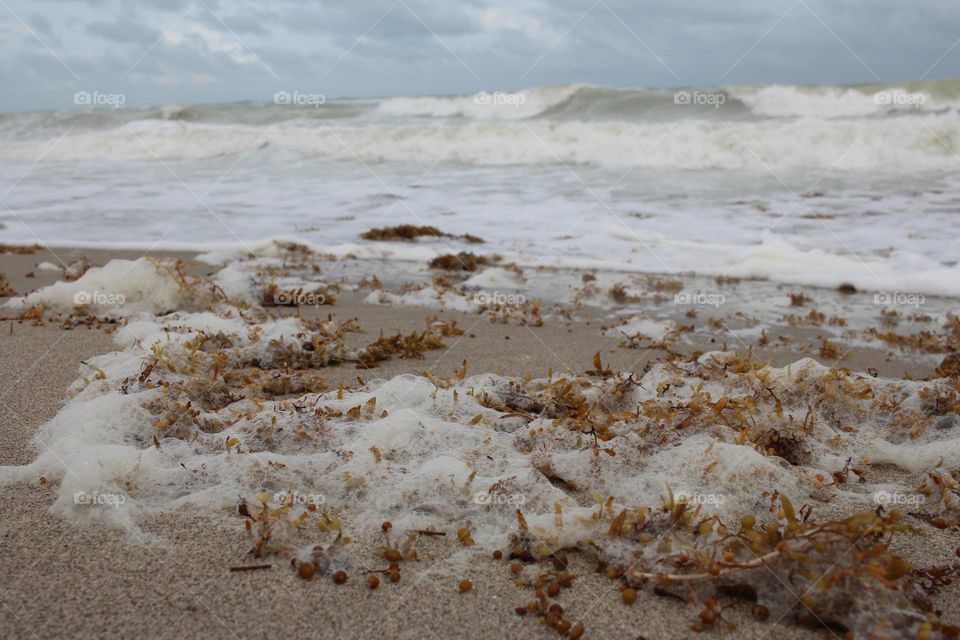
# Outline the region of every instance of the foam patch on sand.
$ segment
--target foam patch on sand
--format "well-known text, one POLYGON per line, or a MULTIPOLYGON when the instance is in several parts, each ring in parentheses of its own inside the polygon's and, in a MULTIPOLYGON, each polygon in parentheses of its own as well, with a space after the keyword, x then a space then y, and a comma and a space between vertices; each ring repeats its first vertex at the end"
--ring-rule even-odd
MULTIPOLYGON (((540 301, 531 299, 519 293, 490 290, 470 291, 466 284, 459 288, 435 282, 431 284, 412 284, 404 286, 400 292, 394 293, 381 288, 373 291, 363 300, 366 304, 410 306, 432 309, 458 311, 466 313, 482 313, 492 322, 539 326, 543 324, 540 301)), ((505 276, 496 274, 485 282, 499 282, 505 276)), ((513 272, 497 269, 510 274, 512 279, 517 277, 513 272)))
POLYGON ((473 301, 462 292, 448 288, 443 289, 428 285, 416 288, 399 293, 392 293, 381 289, 371 292, 364 300, 365 304, 384 305, 411 306, 431 309, 459 311, 469 313, 476 313, 482 309, 481 305, 473 301))
POLYGON ((661 342, 677 330, 674 322, 657 320, 640 315, 621 318, 618 324, 603 330, 603 335, 609 337, 635 339, 645 339, 655 342, 661 342))
POLYGON ((59 282, 22 297, 10 300, 5 305, 8 309, 21 310, 41 304, 46 310, 61 313, 71 313, 78 310, 102 317, 121 318, 141 314, 163 314, 179 309, 192 309, 206 306, 216 301, 217 293, 212 287, 197 288, 193 286, 196 281, 185 274, 178 263, 141 258, 135 261, 112 260, 103 267, 93 267, 73 282, 59 282))
POLYGON ((61 481, 58 510, 76 515, 92 513, 75 495, 122 495, 122 504, 98 513, 132 526, 145 514, 191 504, 227 514, 239 495, 293 493, 318 496, 355 528, 371 527, 388 518, 398 527, 421 528, 472 521, 478 540, 497 542, 514 528, 514 507, 521 505, 531 523, 541 523, 554 535, 570 536, 590 514, 592 495, 601 495, 623 505, 657 504, 668 488, 697 502, 700 509, 734 521, 755 510, 762 491, 779 491, 800 504, 833 496, 831 477, 849 463, 888 462, 913 471, 960 464, 960 439, 950 431, 927 428, 932 420, 930 395, 948 392, 936 383, 879 380, 830 370, 809 359, 784 368, 725 374, 731 355, 710 353, 686 367, 658 364, 639 380, 621 376, 524 381, 487 375, 438 384, 423 377, 404 375, 350 391, 308 392, 312 370, 357 357, 341 345, 336 325, 306 325, 298 318, 266 320, 182 312, 152 320, 130 323, 115 336, 122 351, 89 360, 71 391, 72 399, 39 433, 40 457, 26 468, 5 468, 0 476, 8 481, 43 476, 61 481), (603 414, 608 422, 602 442, 584 434, 584 428, 603 414), (556 503, 562 506, 566 530, 552 525, 556 503), (822 399, 816 413, 809 408, 814 395, 822 399), (883 404, 896 402, 897 411, 884 411, 883 404))
POLYGON ((525 281, 524 277, 516 271, 511 270, 499 267, 490 267, 470 277, 463 283, 465 287, 479 289, 494 289, 501 288, 511 290, 520 288, 524 285, 525 281))
MULTIPOLYGON (((290 275, 279 258, 263 258, 227 266, 211 279, 187 277, 176 263, 117 260, 90 270, 76 282, 58 283, 11 302, 22 307, 41 304, 50 309, 76 312, 75 295, 88 290, 107 290, 128 298, 113 311, 129 318, 114 336, 121 351, 87 361, 65 409, 40 432, 41 455, 31 468, 4 471, 7 478, 46 475, 62 479, 63 499, 79 491, 118 491, 130 500, 111 514, 135 523, 140 509, 168 508, 172 481, 178 499, 222 509, 245 492, 296 490, 320 493, 351 512, 350 520, 363 527, 387 517, 410 526, 426 526, 432 519, 490 521, 485 533, 492 539, 509 531, 508 520, 482 515, 456 492, 490 489, 523 496, 533 519, 560 499, 572 514, 581 514, 595 492, 625 504, 656 504, 668 486, 688 496, 714 495, 698 507, 737 519, 755 507, 757 486, 783 492, 799 502, 831 496, 834 474, 872 463, 894 464, 912 473, 960 466, 960 433, 942 426, 957 403, 957 389, 946 382, 893 381, 828 369, 809 359, 783 368, 758 367, 725 353, 706 354, 694 363, 657 363, 640 378, 597 369, 595 377, 524 381, 485 376, 438 385, 433 380, 404 376, 353 390, 324 393, 318 370, 332 364, 363 361, 364 353, 345 348, 341 336, 352 328, 335 322, 273 317, 258 305, 268 284, 317 286, 290 275), (344 480, 345 475, 376 485, 376 500, 360 499, 364 492, 344 480), (357 416, 349 410, 372 402, 377 411, 357 416), (596 420, 603 424, 605 440, 598 441, 596 420), (166 477, 162 488, 144 478, 166 477)), ((375 290, 366 301, 497 313, 472 301, 460 290, 420 284, 398 294, 375 290)), ((637 315, 606 331, 662 341, 675 330, 673 323, 637 315)))

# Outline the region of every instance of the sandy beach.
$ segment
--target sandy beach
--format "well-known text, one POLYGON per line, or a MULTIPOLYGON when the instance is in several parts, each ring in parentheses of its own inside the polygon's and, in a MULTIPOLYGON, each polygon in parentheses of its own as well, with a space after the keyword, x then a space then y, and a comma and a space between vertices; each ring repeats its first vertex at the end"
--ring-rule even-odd
MULTIPOLYGON (((404 563, 402 581, 368 589, 364 571, 385 566, 377 551, 379 532, 355 531, 348 547, 351 569, 347 584, 337 585, 328 577, 302 581, 283 559, 253 560, 246 552, 251 542, 238 516, 184 508, 145 519, 135 532, 50 514, 56 484, 39 479, 0 489, 0 530, 6 551, 0 557, 5 638, 97 637, 269 637, 302 635, 328 637, 555 637, 557 633, 531 615, 519 616, 513 610, 530 599, 530 589, 517 587, 508 562, 486 556, 448 562, 461 549, 453 529, 440 536, 422 536, 415 542, 419 561, 404 563), (272 568, 231 572, 231 568, 264 562, 272 568), (473 582, 470 592, 460 593, 458 583, 465 578, 473 582)), ((350 364, 328 367, 321 371, 331 385, 426 371, 449 377, 466 359, 472 372, 494 372, 512 376, 587 370, 595 352, 614 370, 641 371, 659 352, 621 348, 618 338, 602 336, 603 312, 583 308, 575 321, 549 317, 542 327, 495 324, 476 314, 364 303, 363 293, 342 293, 335 304, 308 311, 343 319, 356 318, 364 333, 353 337, 363 344, 378 333, 423 329, 425 314, 443 321, 455 320, 466 332, 418 360, 392 359, 371 370, 358 370, 350 364)), ((37 455, 32 438, 39 427, 58 412, 83 360, 114 350, 110 325, 62 329, 54 319, 39 325, 10 316, 0 330, 1 390, 0 465, 24 465, 37 455)), ((588 637, 687 638, 700 636, 691 630, 697 608, 641 589, 633 605, 624 605, 620 591, 585 555, 570 553, 573 586, 558 597, 569 621, 582 624, 588 637)), ((69 262, 85 255, 96 266, 115 258, 136 258, 138 254, 56 249, 56 257, 45 252, 0 255, 0 270, 19 294, 56 282, 59 273, 35 269, 42 261, 69 262)), ((805 638, 842 637, 842 631, 802 626, 788 619, 756 621, 750 604, 733 600, 723 614, 737 629, 717 629, 721 636, 749 638, 805 638)), ((917 536, 899 539, 899 550, 917 567, 949 562, 960 542, 957 530, 921 526, 917 536)), ((888 360, 881 350, 863 349, 849 356, 851 363, 883 370, 901 369, 904 363, 888 360)), ((935 596, 947 622, 960 623, 952 604, 960 595, 957 587, 949 587, 935 596)), ((904 479, 904 473, 889 466, 867 467, 868 482, 904 479)), ((815 504, 816 515, 839 517, 836 504, 815 504)), ((773 355, 789 363, 797 354, 770 350, 773 355)), ((195 263, 190 269, 198 273, 212 269, 195 263)))
POLYGON ((0 411, 0 640, 139 638, 551 639, 960 640, 960 9, 941 1, 726 3, 608 0, 366 0, 362 2, 0 0, 0 411))

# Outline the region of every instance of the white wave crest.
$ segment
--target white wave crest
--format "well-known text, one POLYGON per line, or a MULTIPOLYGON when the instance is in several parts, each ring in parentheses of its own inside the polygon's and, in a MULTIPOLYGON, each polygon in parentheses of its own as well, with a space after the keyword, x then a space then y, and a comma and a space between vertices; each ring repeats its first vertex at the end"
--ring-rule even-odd
POLYGON ((328 128, 315 126, 276 127, 266 131, 259 127, 162 121, 144 121, 107 131, 68 136, 51 146, 47 140, 0 143, 0 156, 25 160, 70 161, 196 160, 263 149, 292 152, 308 157, 360 158, 365 161, 432 162, 441 157, 447 162, 491 166, 557 164, 580 164, 616 169, 635 167, 690 169, 768 170, 772 169, 827 169, 845 171, 894 170, 904 171, 956 169, 960 161, 953 150, 960 147, 960 113, 952 112, 879 120, 866 127, 862 121, 803 118, 788 122, 774 120, 733 124, 693 120, 674 123, 580 122, 476 122, 450 126, 408 125, 328 128))
POLYGON ((774 117, 809 117, 828 118, 873 116, 897 111, 912 112, 931 112, 960 107, 960 100, 937 97, 926 91, 914 91, 901 87, 889 87, 885 88, 867 87, 851 88, 828 86, 773 85, 762 87, 732 87, 727 90, 733 97, 743 102, 756 115, 774 117))

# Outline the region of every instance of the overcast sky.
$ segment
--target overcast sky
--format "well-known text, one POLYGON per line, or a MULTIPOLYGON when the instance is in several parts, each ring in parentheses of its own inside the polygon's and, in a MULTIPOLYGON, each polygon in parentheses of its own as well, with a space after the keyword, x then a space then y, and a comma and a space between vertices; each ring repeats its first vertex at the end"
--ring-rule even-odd
POLYGON ((127 105, 219 102, 245 99, 267 101, 279 90, 323 94, 329 97, 467 93, 480 90, 509 90, 547 84, 588 83, 624 86, 706 86, 743 83, 860 83, 960 76, 960 2, 949 0, 429 0, 194 0, 0 0, 0 110, 72 109, 75 91, 125 94, 127 105))

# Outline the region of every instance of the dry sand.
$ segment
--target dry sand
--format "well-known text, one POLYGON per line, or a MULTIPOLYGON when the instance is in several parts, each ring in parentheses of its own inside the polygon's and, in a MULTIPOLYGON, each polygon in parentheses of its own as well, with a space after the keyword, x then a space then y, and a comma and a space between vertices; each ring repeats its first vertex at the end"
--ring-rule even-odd
MULTIPOLYGON (((99 526, 64 521, 48 512, 56 491, 38 482, 0 490, 0 534, 4 546, 0 558, 0 635, 4 638, 343 637, 347 638, 558 637, 531 616, 520 617, 512 610, 530 598, 530 591, 514 585, 506 562, 478 558, 471 567, 450 573, 440 561, 457 547, 455 536, 422 539, 418 544, 421 561, 405 563, 402 582, 368 590, 360 570, 385 565, 373 551, 373 541, 360 539, 351 545, 353 573, 346 585, 336 586, 327 578, 305 582, 275 559, 269 570, 233 573, 229 567, 251 563, 244 553, 250 544, 239 518, 184 512, 151 519, 141 527, 146 537, 99 526), (468 594, 458 593, 457 581, 468 576, 475 586, 468 594)), ((596 321, 563 324, 558 322, 539 328, 491 324, 474 316, 450 312, 438 316, 456 319, 468 333, 420 361, 392 361, 371 372, 344 366, 323 371, 332 379, 353 380, 358 373, 368 379, 426 370, 447 376, 467 358, 472 372, 496 371, 511 375, 588 369, 592 353, 600 351, 614 369, 637 370, 654 354, 617 348, 617 340, 601 337, 596 321)), ((56 413, 82 359, 111 350, 111 336, 99 329, 62 330, 54 324, 38 327, 5 321, 0 340, 0 465, 25 464, 36 455, 31 440, 37 428, 56 413)), ((582 620, 589 637, 658 639, 704 637, 689 630, 696 611, 681 603, 642 592, 634 606, 625 606, 610 581, 595 573, 583 558, 572 558, 576 585, 560 597, 572 621, 582 620)), ((333 306, 322 309, 343 318, 358 317, 367 337, 381 327, 386 331, 423 327, 426 310, 363 305, 357 296, 345 295, 333 306)), ((736 604, 725 614, 739 626, 727 638, 833 638, 832 631, 802 628, 787 622, 755 622, 747 604, 736 604)), ((0 268, 19 293, 55 281, 58 274, 38 271, 33 279, 23 277, 38 261, 56 259, 40 253, 32 255, 0 255, 0 268)), ((945 561, 960 542, 954 532, 932 532, 929 537, 907 543, 907 555, 922 564, 945 561)), ((56 251, 65 263, 83 254, 102 264, 111 256, 138 257, 137 252, 56 251)), ((957 589, 948 590, 940 599, 947 608, 960 601, 957 589)))

